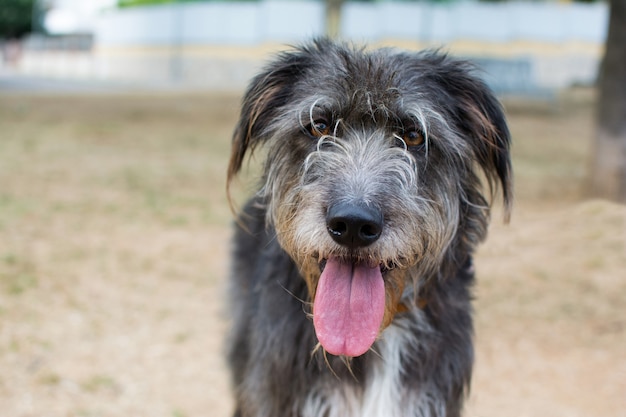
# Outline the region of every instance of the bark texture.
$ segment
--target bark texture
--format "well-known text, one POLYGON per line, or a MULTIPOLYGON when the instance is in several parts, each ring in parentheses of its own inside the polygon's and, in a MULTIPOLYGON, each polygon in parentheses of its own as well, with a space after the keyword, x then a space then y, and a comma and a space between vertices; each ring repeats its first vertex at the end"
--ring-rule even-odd
POLYGON ((597 109, 597 123, 594 147, 592 154, 591 169, 589 185, 591 195, 622 202, 626 202, 626 0, 611 0, 609 28, 604 59, 601 68, 599 82, 599 99, 597 109))

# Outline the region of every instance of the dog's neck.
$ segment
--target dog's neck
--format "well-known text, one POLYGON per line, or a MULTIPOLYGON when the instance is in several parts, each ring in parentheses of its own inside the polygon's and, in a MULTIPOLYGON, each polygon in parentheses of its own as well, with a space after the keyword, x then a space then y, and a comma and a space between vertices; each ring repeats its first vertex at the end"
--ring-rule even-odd
POLYGON ((405 383, 404 376, 407 371, 405 363, 413 361, 409 356, 420 350, 420 345, 429 343, 429 340, 418 340, 413 332, 407 332, 407 327, 419 327, 422 334, 432 332, 424 311, 415 307, 406 306, 407 310, 384 331, 369 353, 369 366, 363 377, 366 381, 357 381, 353 384, 344 384, 337 378, 335 384, 321 386, 311 390, 301 410, 302 417, 317 417, 321 415, 332 417, 401 417, 409 415, 431 416, 432 415, 445 415, 445 400, 437 396, 431 387, 424 386, 417 390, 405 383))

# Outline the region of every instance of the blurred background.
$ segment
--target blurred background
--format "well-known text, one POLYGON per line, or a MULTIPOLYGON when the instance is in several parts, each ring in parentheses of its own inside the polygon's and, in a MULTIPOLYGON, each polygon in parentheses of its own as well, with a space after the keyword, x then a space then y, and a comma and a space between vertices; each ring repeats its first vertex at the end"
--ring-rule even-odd
MULTIPOLYGON (((87 416, 229 416, 232 411, 229 377, 222 357, 230 307, 224 303, 232 216, 225 197, 225 177, 231 134, 246 83, 274 53, 315 36, 327 35, 354 42, 408 49, 439 48, 473 62, 503 102, 512 131, 516 200, 511 224, 506 224, 496 201, 489 239, 477 252, 476 319, 476 368, 466 414, 471 417, 626 416, 626 144, 626 1, 524 1, 428 0, 414 1, 261 0, 257 1, 91 0, 0 0, 0 401, 0 417, 87 416)), ((252 192, 255 180, 251 174, 235 190, 239 200, 252 192)))
MULTIPOLYGON (((27 75, 149 83, 175 83, 211 89, 241 89, 270 51, 333 31, 352 41, 397 45, 414 49, 443 46, 454 53, 480 59, 500 91, 543 93, 575 84, 590 85, 595 81, 608 25, 608 4, 600 1, 574 2, 554 1, 496 1, 484 2, 463 0, 407 1, 254 1, 33 0, 2 0, 6 3, 20 4, 25 11, 21 28, 4 34, 16 37, 27 31, 20 41, 6 41, 4 47, 4 69, 27 75), (341 10, 341 16, 331 14, 327 3, 341 10)), ((2 18, 11 25, 11 15, 7 13, 2 18)))

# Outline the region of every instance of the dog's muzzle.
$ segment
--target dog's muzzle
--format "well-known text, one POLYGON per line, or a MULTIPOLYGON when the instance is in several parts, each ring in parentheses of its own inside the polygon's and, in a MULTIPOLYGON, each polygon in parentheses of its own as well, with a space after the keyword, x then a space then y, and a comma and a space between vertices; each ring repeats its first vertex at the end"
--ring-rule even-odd
MULTIPOLYGON (((318 339, 326 351, 332 354, 353 357, 362 355, 369 349, 376 339, 384 316, 385 306, 385 287, 380 264, 370 264, 357 258, 331 256, 324 261, 324 265, 316 291, 313 313, 314 326, 318 339)), ((352 252, 372 244, 382 235, 384 218, 381 210, 361 203, 340 202, 331 205, 327 212, 326 223, 328 232, 334 241, 352 252)))

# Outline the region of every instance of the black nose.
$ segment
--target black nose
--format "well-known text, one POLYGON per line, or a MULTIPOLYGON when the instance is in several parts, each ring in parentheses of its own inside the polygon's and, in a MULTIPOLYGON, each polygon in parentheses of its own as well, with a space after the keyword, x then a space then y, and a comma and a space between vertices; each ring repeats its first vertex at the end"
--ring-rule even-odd
POLYGON ((326 219, 327 229, 334 241, 341 245, 351 248, 364 247, 369 245, 376 241, 381 235, 383 228, 383 217, 382 213, 379 209, 362 204, 348 203, 342 203, 333 204, 328 210, 326 219))

